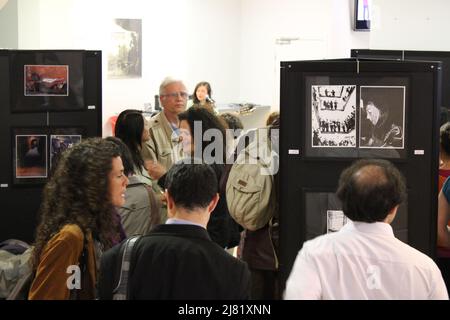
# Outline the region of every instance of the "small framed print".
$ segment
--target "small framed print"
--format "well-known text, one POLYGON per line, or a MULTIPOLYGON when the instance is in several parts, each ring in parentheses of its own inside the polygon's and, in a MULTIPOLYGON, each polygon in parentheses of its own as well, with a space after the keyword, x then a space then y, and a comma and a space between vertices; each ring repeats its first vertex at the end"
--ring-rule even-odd
POLYGON ((48 148, 46 131, 39 128, 14 128, 13 133, 13 184, 38 184, 43 183, 47 180, 48 174, 48 148))
POLYGON ((81 142, 82 138, 82 134, 50 134, 50 172, 54 171, 64 151, 68 150, 76 144, 81 142))
POLYGON ((22 112, 72 111, 86 109, 84 93, 85 53, 80 50, 23 50, 13 54, 11 60, 11 77, 10 81, 11 89, 11 112, 22 112))
POLYGON ((348 219, 344 214, 342 210, 327 210, 327 233, 337 232, 338 231, 346 224, 348 219))

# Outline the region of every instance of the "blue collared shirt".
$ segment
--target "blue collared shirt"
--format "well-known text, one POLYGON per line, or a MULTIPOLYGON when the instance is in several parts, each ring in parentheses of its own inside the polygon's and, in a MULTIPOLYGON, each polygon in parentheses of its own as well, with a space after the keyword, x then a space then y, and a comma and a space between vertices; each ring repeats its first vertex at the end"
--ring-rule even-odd
POLYGON ((182 219, 172 218, 168 218, 165 224, 175 224, 182 225, 180 224, 188 225, 192 225, 199 226, 205 229, 206 229, 203 225, 195 223, 194 222, 182 219))

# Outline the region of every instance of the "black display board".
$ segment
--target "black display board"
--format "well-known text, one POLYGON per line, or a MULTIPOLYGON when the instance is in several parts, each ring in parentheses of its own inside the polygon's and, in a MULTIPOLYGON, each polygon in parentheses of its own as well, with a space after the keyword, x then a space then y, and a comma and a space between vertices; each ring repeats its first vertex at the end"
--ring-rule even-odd
POLYGON ((395 235, 401 240, 434 258, 436 243, 437 183, 438 169, 438 139, 441 62, 425 62, 343 59, 336 60, 281 62, 281 123, 280 176, 281 180, 280 203, 280 269, 284 285, 297 255, 304 241, 325 233, 334 231, 345 222, 339 201, 335 194, 340 173, 355 160, 361 158, 381 158, 391 160, 407 179, 408 199, 400 208, 393 227, 395 235), (385 126, 379 126, 373 117, 371 104, 386 106, 383 110, 385 126))
POLYGON ((442 51, 423 51, 401 50, 381 50, 359 49, 351 49, 351 58, 358 58, 381 59, 409 60, 418 61, 441 61, 442 75, 442 93, 440 106, 444 107, 450 111, 450 52, 442 51))
POLYGON ((0 241, 13 238, 30 242, 34 240, 34 235, 43 187, 50 177, 62 151, 88 137, 102 136, 102 125, 101 68, 102 64, 100 51, 69 50, 0 50, 0 153, 0 203, 2 203, 0 230, 0 241))

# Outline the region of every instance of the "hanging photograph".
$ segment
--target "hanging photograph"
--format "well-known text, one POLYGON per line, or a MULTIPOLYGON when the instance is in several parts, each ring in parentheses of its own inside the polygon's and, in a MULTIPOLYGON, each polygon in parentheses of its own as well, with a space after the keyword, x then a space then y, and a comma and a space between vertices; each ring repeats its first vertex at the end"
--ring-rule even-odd
POLYGON ((348 220, 346 216, 344 214, 342 210, 327 210, 327 233, 337 232, 338 231, 346 224, 348 220))
POLYGON ((68 94, 69 67, 65 65, 52 66, 48 65, 24 65, 24 96, 67 96, 68 94))
POLYGON ((11 87, 11 112, 32 112, 65 111, 80 110, 85 109, 84 84, 85 54, 82 50, 49 50, 29 51, 26 50, 22 51, 18 51, 11 55, 12 70, 10 79, 11 87))
POLYGON ((321 85, 323 86, 313 85, 311 96, 312 120, 311 126, 312 132, 312 147, 327 148, 325 147, 340 148, 356 147, 356 130, 355 126, 356 114, 356 94, 355 85, 321 85))
POLYGON ((50 135, 50 170, 52 173, 56 166, 63 152, 68 149, 72 148, 76 144, 81 142, 82 136, 80 135, 50 135))
POLYGON ((142 19, 115 19, 112 25, 111 38, 108 54, 108 71, 107 69, 108 79, 134 78, 141 77, 142 73, 142 19))
POLYGON ((360 86, 360 133, 359 144, 360 148, 397 149, 404 149, 405 115, 405 86, 360 86))
POLYGON ((18 134, 14 136, 15 141, 14 164, 15 179, 38 179, 47 178, 47 135, 37 134, 18 134))

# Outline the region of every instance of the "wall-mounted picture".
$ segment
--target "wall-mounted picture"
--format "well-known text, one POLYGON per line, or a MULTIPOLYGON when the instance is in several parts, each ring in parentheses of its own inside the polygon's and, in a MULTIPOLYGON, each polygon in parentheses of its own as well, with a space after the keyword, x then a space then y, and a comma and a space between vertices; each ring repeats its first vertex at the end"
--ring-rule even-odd
POLYGON ((108 71, 107 69, 108 79, 134 78, 141 77, 142 73, 142 19, 114 19, 112 26, 110 43, 108 57, 108 71))
POLYGON ((359 142, 360 148, 401 149, 405 149, 405 140, 404 136, 405 130, 405 86, 360 86, 360 137, 359 142))
POLYGON ((51 173, 55 168, 63 152, 72 147, 76 144, 81 142, 82 136, 80 135, 50 135, 50 169, 51 173))
POLYGON ((45 65, 24 65, 24 96, 67 96, 68 94, 69 67, 66 65, 53 66, 45 65))
POLYGON ((11 57, 12 69, 10 82, 11 84, 11 112, 36 112, 59 111, 80 110, 85 109, 84 96, 84 85, 85 51, 68 50, 60 51, 45 50, 39 51, 24 51, 15 52, 11 57))
POLYGON ((47 170, 47 136, 37 133, 35 134, 18 134, 14 136, 15 142, 14 164, 15 172, 15 179, 38 179, 47 178, 48 175, 47 170))
POLYGON ((312 148, 341 148, 356 147, 356 129, 355 125, 356 117, 356 85, 313 85, 311 95, 312 121, 311 125, 312 133, 312 148))
POLYGON ((344 214, 342 210, 327 210, 327 233, 337 232, 338 231, 347 223, 348 219, 344 214))

